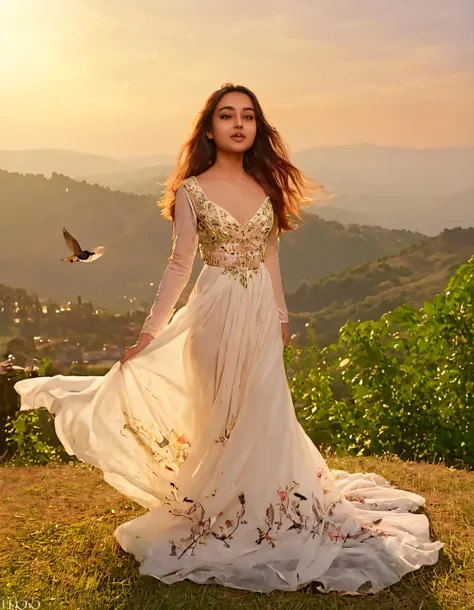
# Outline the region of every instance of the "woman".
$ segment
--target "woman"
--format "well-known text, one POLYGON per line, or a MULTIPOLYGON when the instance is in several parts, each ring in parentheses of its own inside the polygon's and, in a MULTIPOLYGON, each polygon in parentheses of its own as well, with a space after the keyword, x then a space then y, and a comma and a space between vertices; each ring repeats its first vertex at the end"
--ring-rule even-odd
POLYGON ((287 213, 299 214, 304 192, 319 187, 304 180, 302 174, 291 164, 278 133, 267 123, 255 95, 245 87, 227 84, 210 96, 167 184, 161 213, 173 222, 173 248, 156 297, 138 340, 104 377, 57 376, 19 381, 15 387, 22 397, 22 410, 44 406, 55 415, 56 431, 67 452, 103 470, 105 481, 150 511, 118 527, 114 533, 120 545, 141 563, 139 571, 169 584, 185 579, 256 591, 295 590, 314 580, 320 590, 357 593, 362 584, 372 594, 398 581, 406 573, 437 561, 442 542, 430 542, 428 517, 410 512, 425 503, 419 495, 393 488, 378 474, 351 474, 330 469, 297 420, 285 372, 282 350, 289 340, 288 320, 278 260, 279 232, 290 229, 287 213), (189 279, 198 244, 204 265, 186 304, 171 318, 175 304, 189 279))

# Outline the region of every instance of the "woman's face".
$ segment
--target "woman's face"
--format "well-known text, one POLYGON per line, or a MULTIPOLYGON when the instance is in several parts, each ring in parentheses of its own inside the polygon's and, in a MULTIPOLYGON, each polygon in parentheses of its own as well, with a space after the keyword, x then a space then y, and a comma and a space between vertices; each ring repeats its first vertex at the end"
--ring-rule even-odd
POLYGON ((220 100, 217 105, 212 118, 211 131, 206 132, 208 137, 212 137, 214 139, 217 149, 227 152, 243 153, 253 146, 257 130, 254 106, 251 99, 246 93, 233 91, 225 94, 220 100), (242 137, 236 138, 237 133, 242 137))

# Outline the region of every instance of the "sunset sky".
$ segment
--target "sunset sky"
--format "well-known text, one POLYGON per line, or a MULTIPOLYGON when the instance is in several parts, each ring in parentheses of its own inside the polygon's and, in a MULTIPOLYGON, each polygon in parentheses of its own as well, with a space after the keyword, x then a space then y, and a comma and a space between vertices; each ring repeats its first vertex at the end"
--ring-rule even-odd
POLYGON ((0 0, 0 149, 59 148, 116 156, 155 154, 175 154, 208 95, 227 81, 246 85, 257 93, 269 121, 276 125, 293 151, 314 146, 365 142, 421 148, 474 145, 474 0, 125 0, 0 0))

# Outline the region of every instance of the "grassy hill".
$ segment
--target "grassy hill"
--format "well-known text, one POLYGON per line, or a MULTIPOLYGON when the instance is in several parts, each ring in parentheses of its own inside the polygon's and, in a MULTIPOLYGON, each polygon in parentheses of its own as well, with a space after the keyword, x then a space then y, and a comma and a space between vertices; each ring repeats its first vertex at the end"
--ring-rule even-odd
MULTIPOLYGON (((432 236, 446 228, 474 226, 474 187, 472 173, 474 162, 474 146, 418 149, 375 145, 368 143, 314 147, 292 153, 292 162, 325 186, 327 191, 335 195, 330 204, 321 210, 321 217, 346 224, 354 222, 384 227, 419 231, 432 236)), ((91 183, 131 193, 149 195, 155 198, 160 196, 161 188, 159 184, 175 164, 177 154, 156 154, 122 159, 58 149, 0 151, 0 168, 7 171, 50 175, 54 172, 91 183)))
POLYGON ((321 346, 336 341, 339 328, 349 319, 365 321, 375 319, 398 306, 406 303, 419 307, 439 293, 443 291, 449 279, 459 265, 467 261, 474 252, 474 228, 468 229, 457 228, 443 231, 440 235, 410 246, 397 255, 367 262, 361 265, 355 266, 338 273, 329 274, 320 280, 306 282, 296 291, 287 297, 288 310, 293 313, 292 331, 305 335, 305 324, 309 323, 316 333, 317 341, 321 346))
POLYGON ((340 468, 352 472, 378 472, 397 487, 419 493, 427 499, 425 512, 430 520, 433 539, 440 539, 445 545, 435 566, 427 566, 407 575, 398 583, 374 596, 358 597, 319 593, 310 585, 296 592, 277 592, 267 595, 227 588, 217 585, 198 585, 188 581, 166 586, 150 576, 139 576, 137 561, 119 547, 113 536, 115 527, 146 512, 143 508, 121 495, 103 481, 101 471, 84 464, 57 465, 12 467, 7 465, 0 468, 0 554, 0 591, 5 598, 38 599, 43 609, 82 608, 126 610, 133 608, 159 609, 198 608, 282 610, 336 609, 365 610, 467 610, 474 607, 474 473, 435 465, 376 458, 337 458, 328 456, 330 468, 340 468))
POLYGON ((300 225, 297 230, 283 235, 280 242, 280 262, 285 292, 294 292, 304 281, 320 279, 328 274, 341 271, 351 266, 364 263, 378 258, 397 254, 407 246, 423 242, 427 237, 422 234, 403 230, 388 229, 355 224, 346 226, 336 221, 326 221, 313 214, 303 212, 305 223, 300 225))
MULTIPOLYGON (((0 267, 2 271, 2 283, 37 293, 39 297, 74 301, 80 296, 98 306, 124 311, 130 306, 130 298, 139 303, 152 301, 171 250, 172 224, 162 219, 154 197, 134 195, 79 181, 55 173, 48 179, 41 175, 24 175, 0 171, 0 213, 2 221, 0 232, 0 267), (106 255, 90 265, 64 263, 59 260, 69 253, 62 236, 62 226, 66 226, 83 247, 106 246, 106 255)), ((293 233, 284 235, 281 241, 281 259, 285 292, 295 291, 304 280, 313 279, 375 258, 399 253, 404 247, 424 240, 424 235, 407 231, 393 231, 376 227, 346 227, 336 222, 327 222, 311 214, 305 214, 306 223, 293 233)), ((198 253, 190 282, 195 280, 203 265, 198 253)))

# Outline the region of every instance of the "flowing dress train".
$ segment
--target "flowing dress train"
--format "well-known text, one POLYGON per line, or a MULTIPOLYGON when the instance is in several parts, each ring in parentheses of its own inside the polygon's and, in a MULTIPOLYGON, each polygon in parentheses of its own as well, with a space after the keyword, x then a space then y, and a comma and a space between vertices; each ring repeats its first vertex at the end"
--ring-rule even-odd
POLYGON ((214 583, 252 591, 295 590, 315 580, 320 591, 357 592, 362 584, 372 594, 400 580, 407 573, 437 562, 442 541, 430 541, 428 517, 413 512, 424 504, 424 497, 392 487, 382 476, 330 469, 297 420, 285 372, 280 322, 288 320, 279 266, 276 216, 268 196, 245 225, 206 196, 195 177, 184 180, 177 191, 172 251, 153 306, 142 330, 155 335, 151 343, 122 366, 117 362, 105 376, 59 376, 27 379, 14 384, 24 410, 44 407, 54 414, 56 433, 68 453, 103 470, 105 481, 149 511, 117 527, 115 536, 121 547, 140 562, 139 572, 170 584, 187 578, 197 583, 214 583), (204 264, 187 302, 171 319, 176 301, 188 281, 198 245, 204 264))

